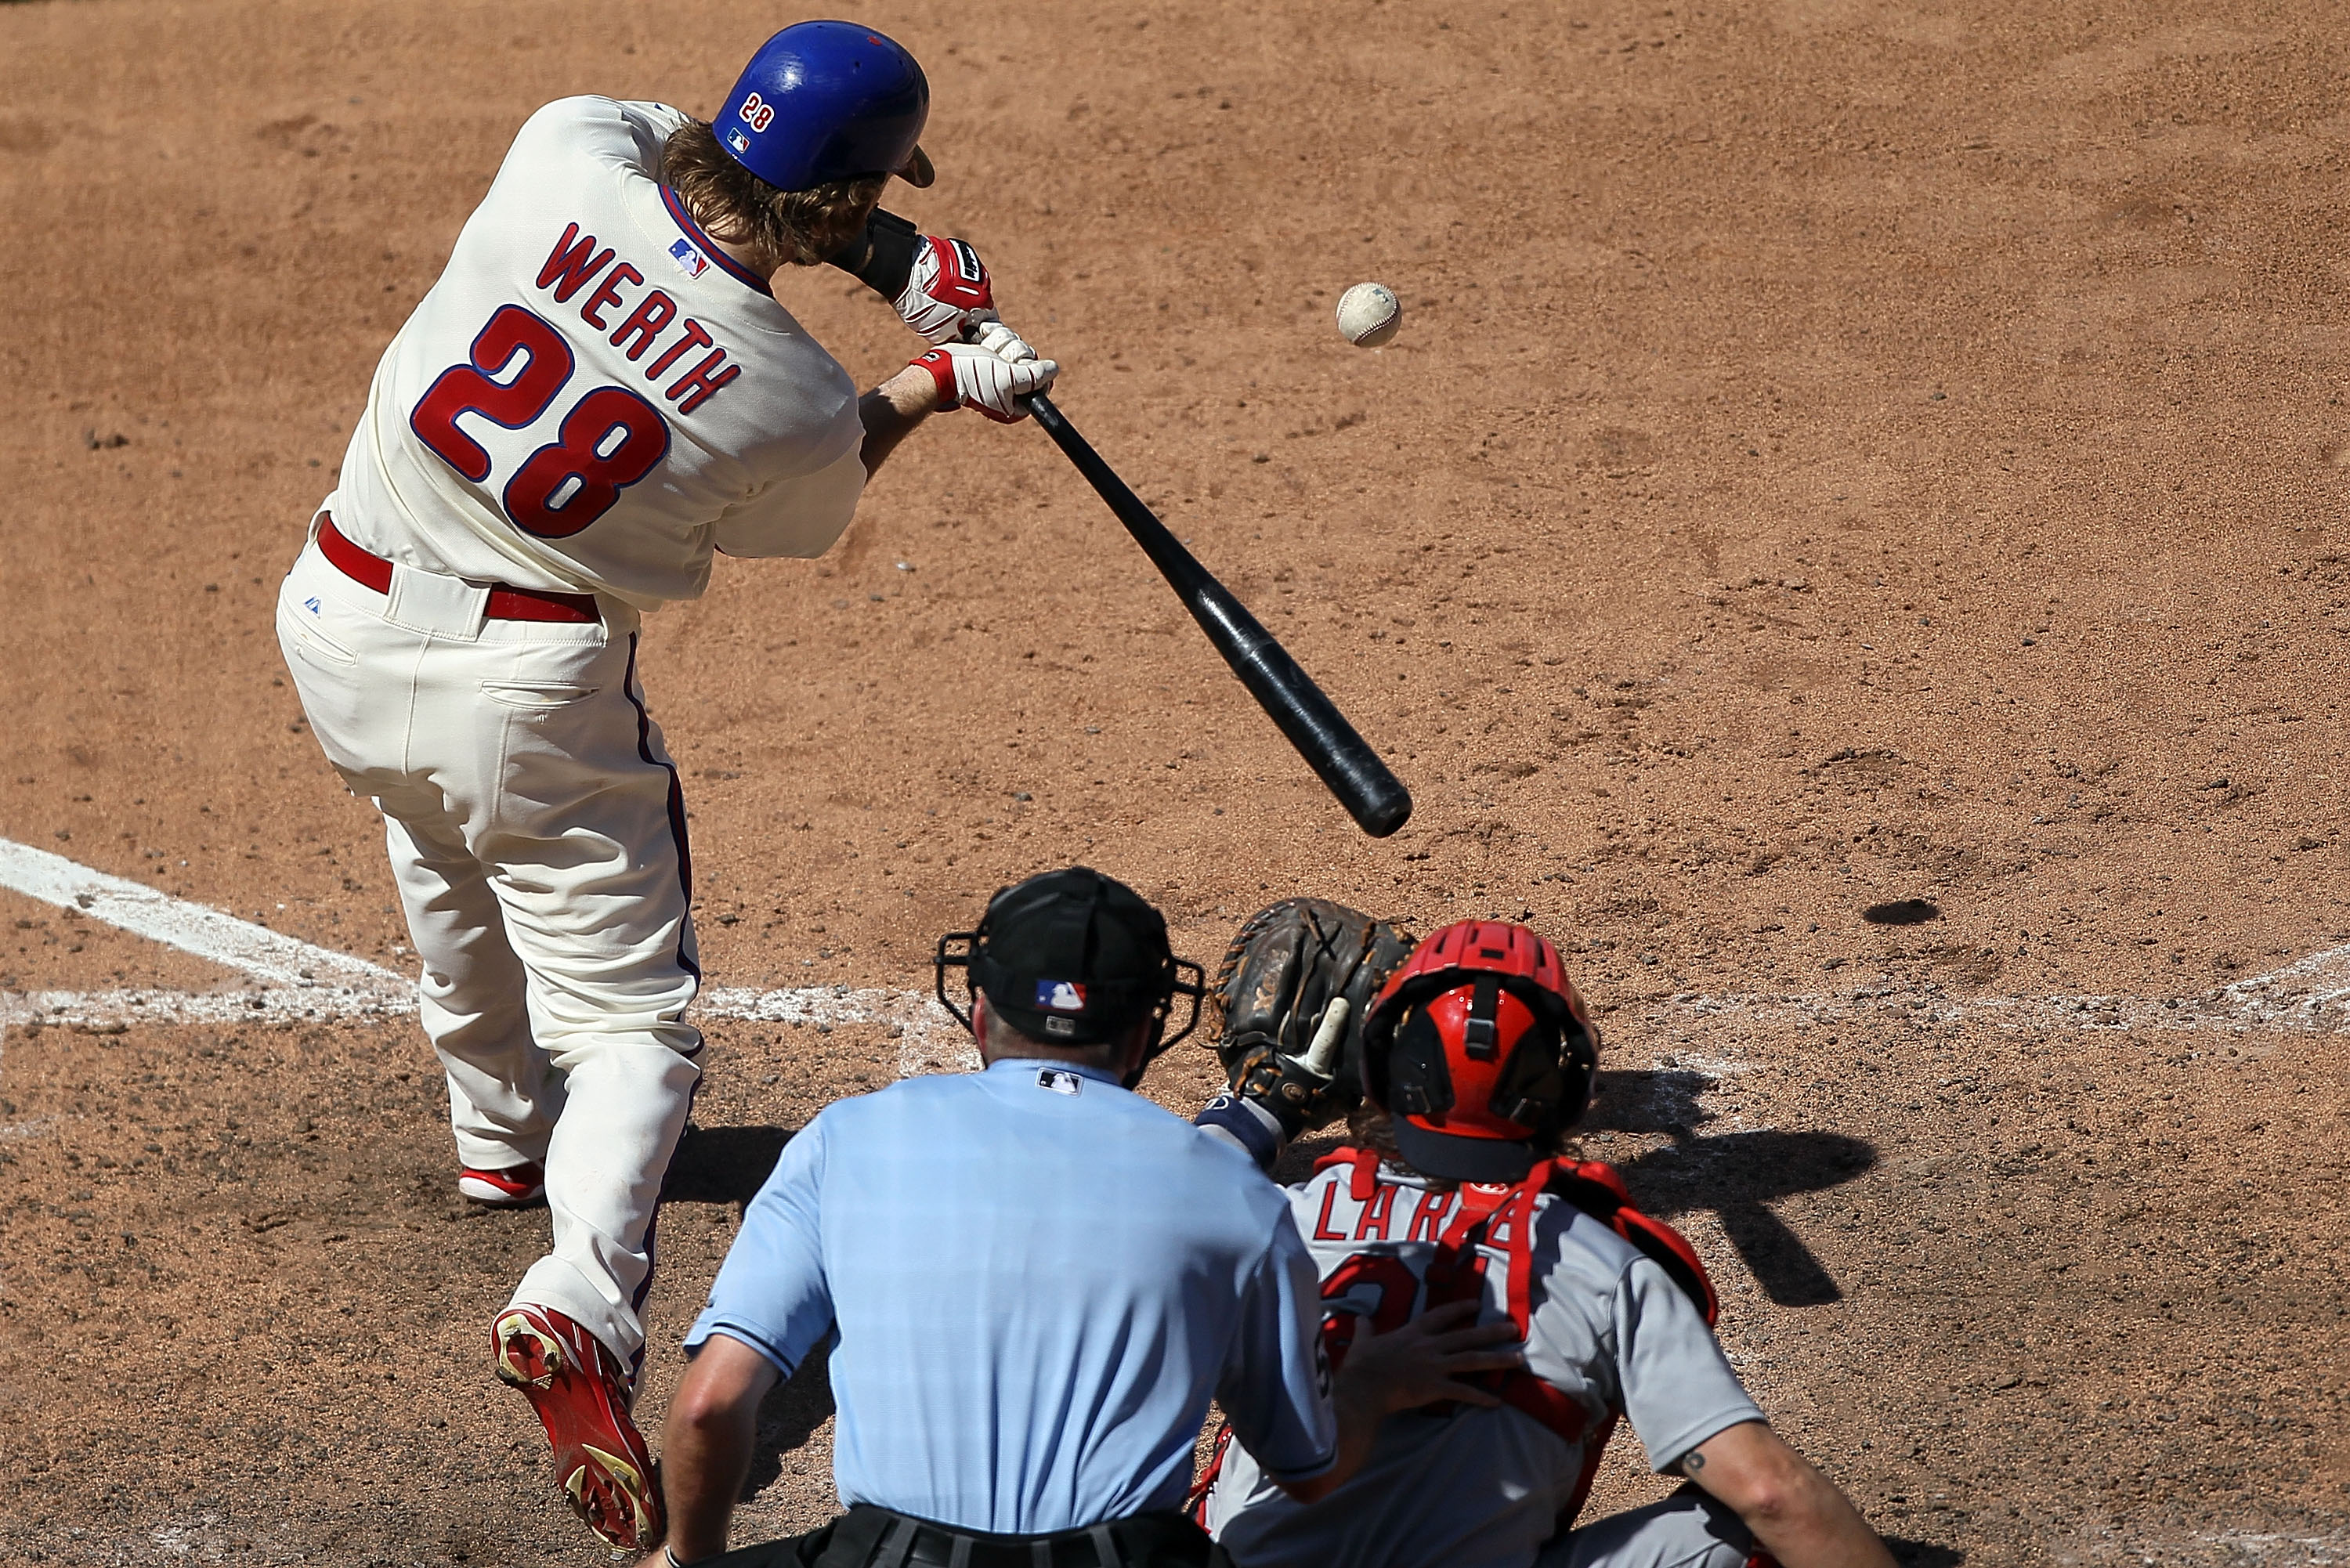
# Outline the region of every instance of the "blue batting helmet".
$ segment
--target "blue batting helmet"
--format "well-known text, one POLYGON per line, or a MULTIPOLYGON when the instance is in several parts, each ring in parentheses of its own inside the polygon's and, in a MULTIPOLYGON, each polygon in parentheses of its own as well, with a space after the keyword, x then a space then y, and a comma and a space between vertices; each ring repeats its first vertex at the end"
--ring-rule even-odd
POLYGON ((930 89, 920 67, 905 47, 876 31, 845 21, 812 21, 794 25, 775 35, 754 54, 723 104, 713 128, 721 146, 758 178, 783 191, 799 191, 838 181, 894 173, 920 187, 931 183, 931 166, 917 143, 927 119, 930 89))

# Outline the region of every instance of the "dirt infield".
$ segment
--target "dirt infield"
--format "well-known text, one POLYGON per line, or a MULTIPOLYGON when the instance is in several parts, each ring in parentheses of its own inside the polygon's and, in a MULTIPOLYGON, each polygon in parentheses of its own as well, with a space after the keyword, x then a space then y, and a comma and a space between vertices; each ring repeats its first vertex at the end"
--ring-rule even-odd
MULTIPOLYGON (((1590 1146, 1690 1231, 1725 1288, 1725 1339, 1777 1422, 1917 1564, 2349 1563, 2349 1040, 2326 963, 2257 992, 2223 989, 2350 940, 2343 651, 2350 638, 2343 196, 2350 41, 2335 5, 1768 0, 1508 5, 915 3, 873 11, 930 68, 939 184, 891 204, 981 247, 1008 317, 1066 367, 1059 404, 1397 760, 1419 812, 1393 841, 1354 834, 1041 434, 954 420, 916 436, 823 563, 723 564, 710 597, 649 623, 646 680, 688 782, 712 983, 923 988, 930 944, 1003 880, 1079 857, 1134 882, 1202 960, 1262 901, 1309 890, 1409 919, 1532 918, 1607 1012, 1609 1081, 1590 1146), (1329 310, 1361 278, 1397 289, 1404 330, 1376 354, 1343 343, 1329 310)), ((403 961, 376 826, 320 760, 279 666, 268 607, 354 422, 370 371, 530 109, 579 90, 709 107, 780 15, 754 7, 42 0, 0 6, 0 195, 10 215, 0 627, 11 680, 0 833, 348 953, 403 961)), ((411 1022, 9 1029, 0 1046, 0 1365, 10 1416, 0 1555, 28 1562, 595 1563, 602 1556, 542 1482, 538 1428, 488 1374, 484 1327, 546 1225, 457 1204, 439 1078, 411 1022)), ((682 1365, 674 1345, 766 1164, 816 1107, 899 1072, 883 1027, 712 1020, 715 1062, 664 1213, 646 1415, 656 1422, 682 1365)), ((237 988, 228 972, 43 903, 0 893, 0 991, 237 988)), ((821 1379, 779 1397, 738 1542, 821 1518, 831 1504, 821 1379)), ((889 311, 823 272, 785 301, 866 382, 912 351, 889 311)), ((1594 1508, 1655 1494, 1625 1438, 1594 1508)), ((1188 1111, 1211 1064, 1187 1050, 1151 1085, 1188 1111)))

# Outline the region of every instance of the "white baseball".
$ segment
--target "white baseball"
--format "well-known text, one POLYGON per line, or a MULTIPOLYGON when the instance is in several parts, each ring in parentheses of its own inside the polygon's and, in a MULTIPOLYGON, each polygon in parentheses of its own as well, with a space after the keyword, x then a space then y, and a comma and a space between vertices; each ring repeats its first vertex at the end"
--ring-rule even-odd
POLYGON ((1400 306, 1396 296, 1387 286, 1375 282, 1361 282, 1342 294, 1336 308, 1336 321, 1342 335, 1357 347, 1377 348, 1392 339, 1400 323, 1400 306))

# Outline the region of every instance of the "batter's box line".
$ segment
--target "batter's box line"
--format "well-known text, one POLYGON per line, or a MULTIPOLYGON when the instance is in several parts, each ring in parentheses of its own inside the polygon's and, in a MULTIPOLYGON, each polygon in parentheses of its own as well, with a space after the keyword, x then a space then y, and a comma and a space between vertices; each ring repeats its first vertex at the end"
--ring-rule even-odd
MULTIPOLYGON (((416 1012, 414 983, 393 976, 396 991, 312 986, 213 993, 128 989, 93 992, 58 991, 0 993, 0 1030, 57 1027, 92 1034, 120 1034, 135 1024, 293 1023, 349 1018, 386 1018, 416 1012)), ((962 1029, 931 995, 889 990, 837 985, 764 991, 720 987, 702 992, 695 1006, 697 1015, 788 1025, 879 1025, 898 1043, 899 1075, 974 1069, 979 1060, 962 1029)))
MULTIPOLYGON (((49 1024, 108 1033, 140 1023, 282 1023, 409 1014, 416 1011, 415 981, 410 977, 15 841, 0 838, 0 886, 236 971, 258 984, 242 992, 195 992, 152 990, 0 992, 0 1029, 49 1024)), ((2274 971, 2198 996, 2169 999, 2115 996, 1953 997, 1938 990, 1884 982, 1830 994, 1680 993, 1648 1008, 1646 1017, 1669 1025, 1722 1020, 1797 1019, 1817 1023, 1895 1013, 1919 1023, 1980 1020, 2008 1026, 2082 1029, 2283 1029, 2350 1033, 2350 945, 2314 953, 2274 971)), ((715 986, 702 992, 698 1008, 703 1015, 792 1025, 880 1025, 898 1039, 899 1075, 966 1070, 978 1064, 968 1037, 933 996, 924 992, 837 984, 770 990, 715 986)))
POLYGON ((1652 1021, 1669 1023, 1688 1020, 1794 1021, 1825 1024, 1895 1012, 1918 1024, 1987 1023, 2004 1028, 2132 1031, 2241 1031, 2258 1029, 2350 1033, 2350 946, 2316 952, 2278 970, 2197 995, 2163 999, 2095 993, 2041 996, 1955 996, 1940 989, 1882 982, 1838 993, 1679 993, 1645 1015, 1652 1021))
MULTIPOLYGON (((198 992, 133 989, 86 992, 0 992, 0 1028, 54 1025, 97 1033, 118 1033, 134 1024, 284 1023, 414 1013, 417 1004, 413 978, 12 840, 0 839, 0 886, 238 971, 258 986, 236 992, 198 992)), ((880 1024, 898 1039, 900 1075, 976 1065, 966 1036, 934 998, 911 992, 831 985, 773 990, 714 988, 703 992, 697 1005, 702 1015, 796 1025, 880 1024)))

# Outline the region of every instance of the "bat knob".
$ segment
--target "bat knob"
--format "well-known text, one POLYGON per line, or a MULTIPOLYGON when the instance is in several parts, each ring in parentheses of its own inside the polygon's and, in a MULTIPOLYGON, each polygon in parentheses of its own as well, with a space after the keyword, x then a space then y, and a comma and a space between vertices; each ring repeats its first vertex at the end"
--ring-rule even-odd
POLYGON ((1333 1076, 1351 1006, 1346 997, 1335 997, 1327 1003, 1312 1042, 1300 1064, 1305 1071, 1321 1079, 1327 1080, 1333 1076))

